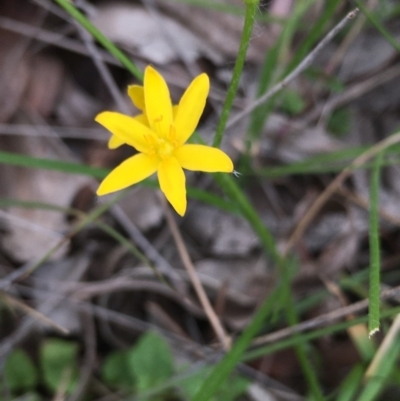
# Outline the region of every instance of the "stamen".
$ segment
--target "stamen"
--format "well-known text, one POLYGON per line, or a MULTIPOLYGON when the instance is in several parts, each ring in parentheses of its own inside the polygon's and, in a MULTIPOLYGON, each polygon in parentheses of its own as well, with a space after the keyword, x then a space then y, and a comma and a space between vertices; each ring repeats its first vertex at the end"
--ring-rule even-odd
POLYGON ((160 116, 153 120, 154 127, 159 136, 161 136, 163 135, 161 125, 161 123, 163 119, 163 115, 160 115, 160 116))
POLYGON ((176 129, 174 125, 172 124, 171 123, 169 133, 167 138, 171 143, 175 148, 177 142, 176 135, 176 129))

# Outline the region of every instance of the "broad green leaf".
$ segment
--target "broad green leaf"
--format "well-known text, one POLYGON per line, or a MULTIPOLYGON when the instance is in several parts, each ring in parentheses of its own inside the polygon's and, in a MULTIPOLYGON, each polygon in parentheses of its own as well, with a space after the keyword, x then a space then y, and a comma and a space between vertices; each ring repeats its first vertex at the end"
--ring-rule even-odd
POLYGON ((48 388, 53 391, 57 391, 59 387, 67 382, 66 389, 68 393, 72 391, 76 382, 78 375, 78 366, 77 362, 78 346, 77 344, 69 341, 58 339, 47 339, 40 348, 40 364, 42 371, 44 381, 48 388))
POLYGON ((287 90, 282 93, 280 101, 281 101, 280 107, 287 113, 291 115, 295 115, 300 113, 304 108, 305 107, 305 103, 301 96, 296 91, 292 90, 287 90))
POLYGON ((350 132, 351 124, 351 116, 350 112, 346 109, 338 109, 333 112, 330 117, 327 124, 328 130, 333 134, 338 137, 342 137, 350 132))
POLYGON ((8 357, 5 363, 4 370, 5 385, 12 391, 25 391, 32 390, 36 387, 38 379, 38 373, 31 360, 25 352, 20 349, 15 349, 8 357))
POLYGON ((122 388, 131 389, 134 387, 134 377, 131 372, 129 367, 127 355, 127 351, 117 351, 108 355, 104 362, 101 370, 103 379, 108 385, 122 388))
POLYGON ((139 393, 151 389, 169 379, 174 374, 174 364, 172 355, 168 345, 161 336, 153 332, 149 332, 142 337, 134 348, 129 351, 127 357, 129 367, 131 374, 135 379, 136 388, 139 393))

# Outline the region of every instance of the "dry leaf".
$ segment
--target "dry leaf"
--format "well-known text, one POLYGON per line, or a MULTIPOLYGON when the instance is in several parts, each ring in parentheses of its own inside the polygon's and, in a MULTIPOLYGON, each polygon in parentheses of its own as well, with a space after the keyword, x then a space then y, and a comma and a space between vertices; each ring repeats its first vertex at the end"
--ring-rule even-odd
MULTIPOLYGON (((7 212, 6 233, 3 238, 3 249, 15 259, 21 262, 32 261, 43 257, 46 252, 60 241, 67 227, 64 213, 39 209, 9 208, 7 212)), ((62 172, 13 166, 5 166, 7 173, 0 175, 0 196, 25 201, 32 201, 48 203, 68 208, 77 190, 89 179, 74 175, 66 174, 62 172)), ((1 149, 41 158, 59 158, 55 151, 58 141, 57 139, 45 138, 19 137, 5 138, 0 138, 0 145, 1 149)), ((56 253, 50 259, 60 258, 66 252, 66 245, 56 253)))
POLYGON ((247 222, 243 218, 226 213, 212 207, 204 205, 198 205, 189 211, 184 222, 185 229, 203 245, 207 245, 213 254, 223 256, 243 256, 259 245, 259 240, 247 222))
POLYGON ((104 34, 112 40, 130 49, 135 49, 140 56, 154 63, 161 64, 166 64, 183 58, 186 62, 191 63, 203 56, 211 59, 216 63, 221 62, 221 57, 201 40, 196 37, 187 29, 169 17, 155 13, 150 13, 139 7, 124 3, 112 3, 99 7, 92 21, 104 34))
MULTIPOLYGON (((236 58, 243 26, 243 16, 234 15, 227 12, 220 12, 204 7, 174 2, 158 1, 159 7, 180 20, 184 24, 186 24, 193 34, 205 43, 226 57, 234 59, 236 58)), ((259 63, 264 60, 265 54, 272 43, 269 33, 265 26, 258 22, 255 27, 253 33, 246 56, 247 61, 259 63)), ((244 9, 243 2, 239 0, 228 0, 220 2, 229 5, 233 5, 244 9)))

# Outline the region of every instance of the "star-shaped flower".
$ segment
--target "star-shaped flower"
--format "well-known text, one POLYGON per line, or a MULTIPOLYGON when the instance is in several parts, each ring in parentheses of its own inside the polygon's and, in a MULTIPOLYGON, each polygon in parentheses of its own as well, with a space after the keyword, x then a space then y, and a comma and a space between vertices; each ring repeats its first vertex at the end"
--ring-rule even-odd
POLYGON ((185 143, 193 133, 198 123, 205 106, 209 90, 209 77, 203 73, 194 79, 184 93, 178 105, 173 108, 168 87, 162 76, 149 65, 145 70, 143 87, 133 85, 128 88, 128 93, 134 103, 144 113, 133 117, 114 112, 102 112, 94 119, 113 134, 109 142, 109 148, 115 148, 125 143, 135 148, 139 153, 127 159, 114 169, 102 182, 97 191, 97 195, 103 195, 123 189, 143 180, 157 171, 160 188, 177 213, 184 216, 187 204, 184 169, 195 171, 212 172, 233 172, 233 164, 229 156, 219 149, 209 146, 185 143))

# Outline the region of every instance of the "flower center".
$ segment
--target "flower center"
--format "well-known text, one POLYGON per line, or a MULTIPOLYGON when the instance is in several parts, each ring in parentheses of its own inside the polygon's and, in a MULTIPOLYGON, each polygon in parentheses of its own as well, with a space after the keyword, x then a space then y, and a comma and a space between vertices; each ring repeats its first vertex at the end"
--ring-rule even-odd
POLYGON ((160 137, 157 141, 156 152, 158 155, 162 160, 171 156, 175 148, 169 141, 161 138, 160 137))
POLYGON ((176 138, 175 127, 171 124, 169 132, 166 138, 158 135, 145 137, 147 142, 148 142, 150 150, 150 154, 158 156, 161 160, 163 160, 172 156, 174 151, 178 145, 176 138))

